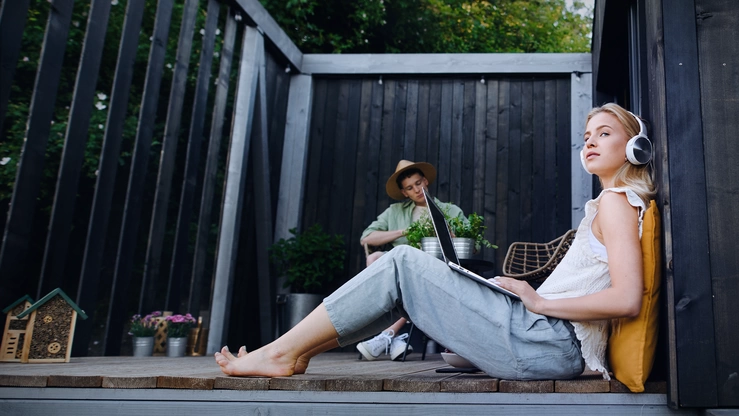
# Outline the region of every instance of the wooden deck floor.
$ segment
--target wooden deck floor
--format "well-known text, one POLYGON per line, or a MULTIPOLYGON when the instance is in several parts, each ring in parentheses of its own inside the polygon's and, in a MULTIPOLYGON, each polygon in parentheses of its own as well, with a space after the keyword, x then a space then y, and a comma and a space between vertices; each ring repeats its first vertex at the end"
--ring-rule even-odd
POLYGON ((575 380, 526 382, 495 379, 483 374, 438 373, 436 369, 449 368, 437 353, 422 361, 419 354, 409 356, 407 362, 394 362, 382 358, 371 362, 359 361, 355 353, 327 353, 314 358, 306 374, 289 377, 268 378, 223 376, 212 357, 146 357, 101 357, 73 358, 69 364, 44 364, 0 363, 0 414, 43 414, 47 406, 54 406, 55 414, 101 414, 106 407, 134 412, 141 406, 161 406, 157 413, 201 414, 214 406, 224 411, 233 407, 241 414, 268 408, 270 414, 297 414, 315 411, 358 414, 375 413, 384 405, 389 409, 411 406, 405 411, 423 408, 443 415, 459 406, 465 406, 465 412, 500 410, 513 406, 516 415, 533 411, 570 414, 574 408, 599 410, 598 414, 629 414, 637 408, 641 414, 676 414, 666 407, 665 383, 649 383, 647 393, 631 394, 617 381, 606 381, 597 375, 583 376, 575 380))

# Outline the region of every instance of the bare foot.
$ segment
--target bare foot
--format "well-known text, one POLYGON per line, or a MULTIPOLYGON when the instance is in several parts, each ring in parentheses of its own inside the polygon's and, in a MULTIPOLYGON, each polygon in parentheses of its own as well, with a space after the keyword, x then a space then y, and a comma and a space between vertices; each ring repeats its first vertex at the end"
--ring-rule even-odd
POLYGON ((280 353, 268 345, 248 354, 242 346, 238 354, 235 358, 225 346, 220 352, 215 352, 215 360, 225 374, 235 376, 264 376, 269 377, 290 376, 295 373, 297 359, 292 358, 280 353))
MULTIPOLYGON (((229 346, 224 346, 221 351, 221 355, 222 353, 228 360, 232 361, 236 359, 237 357, 233 356, 233 355, 228 347, 229 346)), ((247 354, 247 352, 245 348, 245 346, 241 346, 238 352, 238 357, 242 357, 243 356, 247 354)))
POLYGON ((295 374, 304 374, 306 371, 308 367, 310 360, 311 359, 305 356, 300 356, 302 357, 299 357, 295 365, 294 375, 295 374))

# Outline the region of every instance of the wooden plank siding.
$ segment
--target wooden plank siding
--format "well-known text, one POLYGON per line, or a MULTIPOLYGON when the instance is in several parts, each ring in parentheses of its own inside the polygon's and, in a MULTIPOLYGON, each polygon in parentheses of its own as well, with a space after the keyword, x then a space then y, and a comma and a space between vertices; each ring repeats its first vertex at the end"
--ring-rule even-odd
POLYGON ((346 279, 364 269, 364 252, 358 241, 363 229, 393 202, 385 193, 385 183, 400 159, 431 162, 436 168, 439 176, 429 189, 442 200, 454 202, 467 214, 475 212, 486 217, 487 238, 502 249, 485 249, 480 257, 493 262, 500 269, 507 245, 515 241, 548 241, 570 229, 570 76, 541 75, 534 77, 488 76, 481 77, 363 78, 336 78, 314 77, 315 91, 313 102, 302 223, 304 228, 318 222, 326 229, 343 236, 348 255, 346 279))
POLYGON ((739 4, 720 0, 615 2, 598 0, 596 4, 593 56, 595 105, 605 100, 618 102, 643 113, 650 123, 650 135, 655 145, 655 175, 659 189, 658 202, 662 216, 664 235, 664 303, 660 344, 655 367, 666 366, 669 405, 673 408, 719 407, 710 414, 730 413, 739 403, 739 385, 736 375, 739 370, 739 340, 736 322, 739 306, 734 300, 739 294, 738 262, 734 248, 739 224, 736 216, 738 171, 736 162, 739 148, 731 134, 737 127, 739 84, 735 69, 739 61, 739 47, 734 40, 738 35, 739 4))

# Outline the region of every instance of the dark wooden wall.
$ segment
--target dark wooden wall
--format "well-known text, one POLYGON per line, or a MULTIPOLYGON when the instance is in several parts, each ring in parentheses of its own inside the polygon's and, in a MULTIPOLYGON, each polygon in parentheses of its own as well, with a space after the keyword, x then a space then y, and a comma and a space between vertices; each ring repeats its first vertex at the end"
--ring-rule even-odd
POLYGON ((594 35, 594 72, 595 96, 615 100, 626 105, 640 105, 649 120, 656 151, 655 167, 659 190, 658 202, 662 211, 665 261, 663 298, 665 302, 663 329, 667 345, 658 351, 657 361, 667 361, 668 401, 671 407, 727 408, 739 406, 739 327, 735 317, 739 315, 739 260, 735 252, 739 223, 735 208, 739 203, 739 143, 733 139, 733 132, 739 128, 739 47, 735 41, 739 36, 739 3, 725 0, 651 1, 616 2, 599 0, 596 4, 594 35), (638 38, 632 41, 639 49, 629 49, 629 12, 639 15, 638 38), (614 61, 637 62, 641 70, 622 77, 624 68, 607 64, 614 61), (636 96, 629 96, 634 83, 640 84, 636 96))
POLYGON ((467 214, 474 212, 484 216, 488 227, 486 238, 501 248, 483 250, 484 259, 494 261, 498 271, 509 244, 514 241, 549 241, 571 228, 570 121, 570 78, 555 76, 487 76, 482 83, 480 78, 320 78, 315 81, 303 218, 304 228, 318 222, 332 233, 343 235, 349 256, 347 278, 364 268, 364 252, 359 243, 361 233, 392 201, 385 192, 385 184, 400 159, 430 162, 438 169, 438 178, 429 190, 441 200, 454 202, 467 214))

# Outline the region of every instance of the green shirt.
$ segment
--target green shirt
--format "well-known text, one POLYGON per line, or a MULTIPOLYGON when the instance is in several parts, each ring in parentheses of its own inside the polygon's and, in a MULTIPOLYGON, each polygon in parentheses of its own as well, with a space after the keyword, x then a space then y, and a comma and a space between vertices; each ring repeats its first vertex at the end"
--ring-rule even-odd
MULTIPOLYGON (((389 231, 402 229, 406 229, 412 222, 412 214, 415 204, 411 199, 406 201, 392 204, 371 223, 363 232, 360 241, 375 231, 389 231)), ((460 215, 464 215, 462 209, 451 203, 442 203, 437 198, 433 198, 441 210, 453 218, 460 215)), ((392 242, 393 246, 408 244, 406 237, 404 236, 397 239, 392 242)))

